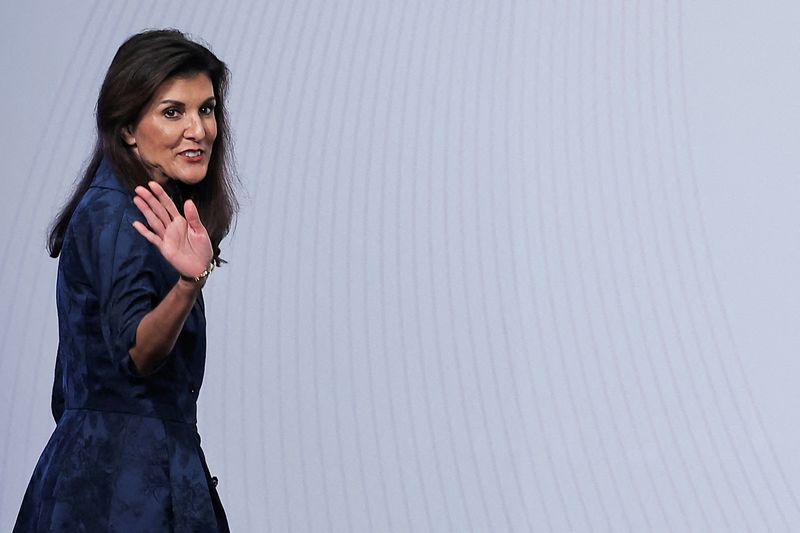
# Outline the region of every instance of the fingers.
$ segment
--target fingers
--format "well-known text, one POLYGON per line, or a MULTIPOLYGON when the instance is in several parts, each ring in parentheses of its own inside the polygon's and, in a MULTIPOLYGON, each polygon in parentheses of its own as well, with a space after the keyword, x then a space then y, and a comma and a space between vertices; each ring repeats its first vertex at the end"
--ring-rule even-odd
POLYGON ((198 211, 196 206, 192 200, 186 200, 184 204, 184 214, 188 224, 191 228, 196 229, 202 226, 198 211))
POLYGON ((133 198, 133 202, 143 215, 151 229, 159 235, 163 235, 166 229, 166 225, 152 210, 147 202, 137 195, 133 198))
POLYGON ((153 230, 160 234, 163 233, 163 229, 174 219, 181 216, 180 215, 174 203, 164 190, 157 182, 152 181, 148 183, 148 188, 141 186, 136 187, 134 202, 143 214, 153 230))
POLYGON ((169 214, 171 219, 178 217, 180 214, 177 208, 172 200, 160 184, 154 181, 150 181, 148 185, 159 201, 169 214))
POLYGON ((132 224, 137 231, 139 233, 151 243, 157 247, 161 244, 161 239, 157 235, 151 231, 139 221, 134 221, 132 224))

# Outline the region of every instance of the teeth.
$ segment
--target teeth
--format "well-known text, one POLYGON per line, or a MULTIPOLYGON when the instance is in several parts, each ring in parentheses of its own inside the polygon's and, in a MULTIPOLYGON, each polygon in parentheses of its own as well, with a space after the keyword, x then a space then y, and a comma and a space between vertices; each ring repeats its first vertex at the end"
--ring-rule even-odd
POLYGON ((188 157, 196 157, 200 155, 201 155, 201 151, 197 150, 188 150, 181 153, 184 155, 188 157))

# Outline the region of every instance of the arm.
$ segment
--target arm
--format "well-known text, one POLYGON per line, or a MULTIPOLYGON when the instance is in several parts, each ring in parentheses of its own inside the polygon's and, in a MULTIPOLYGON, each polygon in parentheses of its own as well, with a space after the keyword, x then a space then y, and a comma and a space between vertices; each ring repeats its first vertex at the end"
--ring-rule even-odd
POLYGON ((196 282, 179 279, 162 301, 151 311, 143 317, 136 330, 135 344, 130 348, 129 353, 137 371, 141 375, 146 375, 154 371, 168 355, 172 350, 183 327, 184 323, 200 292, 203 282, 196 282))
POLYGON ((186 279, 206 275, 213 257, 213 252, 207 232, 201 222, 195 204, 188 199, 184 206, 185 219, 178 211, 171 199, 158 183, 150 182, 149 189, 137 186, 134 203, 144 216, 150 228, 137 221, 133 223, 134 228, 161 252, 164 257, 182 276, 160 302, 143 317, 136 329, 135 340, 128 353, 139 374, 147 374, 155 370, 172 351, 186 319, 200 293, 206 278, 197 281, 186 279))

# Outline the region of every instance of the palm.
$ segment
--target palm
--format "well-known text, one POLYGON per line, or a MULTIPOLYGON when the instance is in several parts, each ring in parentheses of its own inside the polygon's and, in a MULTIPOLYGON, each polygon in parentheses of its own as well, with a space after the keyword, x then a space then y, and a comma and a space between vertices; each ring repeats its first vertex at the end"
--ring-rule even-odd
POLYGON ((144 187, 137 187, 134 202, 147 220, 149 228, 137 221, 134 226, 147 240, 157 247, 163 256, 180 274, 191 277, 198 276, 207 268, 213 257, 213 251, 207 231, 201 222, 195 204, 189 199, 184 206, 185 217, 180 214, 175 205, 160 185, 154 182, 149 183, 150 190, 144 187))

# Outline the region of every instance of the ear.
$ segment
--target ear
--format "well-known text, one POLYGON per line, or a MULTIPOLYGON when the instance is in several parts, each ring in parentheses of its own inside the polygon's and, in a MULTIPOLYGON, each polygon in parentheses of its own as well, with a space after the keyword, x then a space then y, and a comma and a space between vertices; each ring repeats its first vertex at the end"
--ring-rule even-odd
POLYGON ((136 146, 136 141, 131 126, 127 126, 123 128, 121 133, 123 140, 127 146, 132 148, 136 146))

